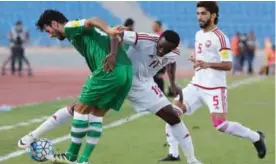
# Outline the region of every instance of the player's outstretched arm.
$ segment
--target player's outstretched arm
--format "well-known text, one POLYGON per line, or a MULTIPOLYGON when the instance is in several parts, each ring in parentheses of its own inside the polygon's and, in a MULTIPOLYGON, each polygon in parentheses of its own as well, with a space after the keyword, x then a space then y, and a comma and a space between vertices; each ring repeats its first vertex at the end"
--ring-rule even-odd
POLYGON ((232 62, 222 62, 220 63, 210 63, 210 68, 218 70, 230 71, 232 68, 232 62))
POLYGON ((120 35, 120 37, 125 44, 132 45, 136 45, 137 43, 138 38, 138 34, 136 32, 132 31, 123 31, 120 35))
POLYGON ((91 19, 86 19, 84 23, 85 28, 89 28, 94 27, 98 28, 108 34, 112 36, 116 35, 121 33, 122 32, 116 29, 117 28, 112 28, 108 25, 102 20, 98 18, 89 18, 91 19))
POLYGON ((193 67, 197 70, 195 71, 199 71, 201 69, 211 68, 217 70, 226 71, 230 71, 232 68, 232 62, 228 61, 223 61, 219 63, 215 63, 200 61, 202 60, 197 60, 194 65, 193 67))
POLYGON ((174 62, 175 63, 171 63, 166 66, 167 70, 166 68, 168 76, 169 77, 170 85, 175 85, 175 77, 176 67, 176 63, 174 62))

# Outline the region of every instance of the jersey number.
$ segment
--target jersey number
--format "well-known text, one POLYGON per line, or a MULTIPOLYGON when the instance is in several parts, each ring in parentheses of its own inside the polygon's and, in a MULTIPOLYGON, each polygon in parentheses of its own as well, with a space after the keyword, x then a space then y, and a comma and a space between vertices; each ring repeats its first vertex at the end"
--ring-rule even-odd
POLYGON ((151 62, 149 66, 150 67, 155 68, 156 67, 161 63, 159 61, 155 60, 151 62))
POLYGON ((218 108, 219 103, 218 96, 213 96, 213 106, 216 108, 218 108))
POLYGON ((199 54, 202 53, 202 44, 200 42, 198 45, 198 49, 197 53, 199 54))
POLYGON ((154 91, 156 95, 158 95, 162 96, 162 92, 157 85, 153 85, 155 86, 152 86, 152 90, 154 91))

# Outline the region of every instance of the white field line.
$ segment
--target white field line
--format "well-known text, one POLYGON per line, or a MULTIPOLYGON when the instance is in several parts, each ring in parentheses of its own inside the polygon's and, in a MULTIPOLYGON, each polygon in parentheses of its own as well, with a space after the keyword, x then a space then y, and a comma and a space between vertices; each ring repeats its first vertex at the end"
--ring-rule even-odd
MULTIPOLYGON (((102 128, 107 129, 119 126, 126 123, 127 122, 132 121, 138 118, 149 114, 149 112, 146 112, 142 113, 138 113, 116 121, 104 126, 104 127, 102 128)), ((18 150, 20 151, 16 151, 4 156, 0 157, 0 162, 5 161, 12 158, 20 156, 26 152, 25 150, 18 150)), ((55 144, 62 142, 70 138, 70 135, 67 135, 60 137, 52 140, 52 143, 55 144)))
POLYGON ((36 105, 43 103, 56 101, 60 101, 68 99, 74 99, 78 97, 79 96, 68 96, 64 97, 56 97, 54 100, 50 101, 40 101, 33 103, 27 103, 15 106, 11 106, 14 108, 21 107, 26 107, 36 105))
MULTIPOLYGON (((119 126, 124 124, 130 121, 132 121, 141 117, 150 114, 147 112, 143 112, 145 113, 137 113, 111 123, 105 126, 104 125, 104 129, 108 129, 110 128, 119 126)), ((261 81, 262 80, 266 78, 266 77, 259 76, 257 77, 253 77, 245 79, 240 81, 234 82, 233 83, 229 85, 228 89, 232 89, 236 88, 240 86, 246 85, 261 81)), ((20 156, 26 152, 25 150, 19 150, 8 154, 1 157, 0 158, 0 162, 4 161, 20 156)), ((59 137, 52 140, 53 144, 57 144, 65 141, 69 139, 70 137, 70 135, 64 135, 66 136, 59 137)))
POLYGON ((10 130, 15 128, 27 126, 34 123, 38 123, 42 122, 48 118, 50 116, 44 116, 34 119, 24 122, 16 123, 18 124, 10 125, 0 126, 0 131, 10 130))

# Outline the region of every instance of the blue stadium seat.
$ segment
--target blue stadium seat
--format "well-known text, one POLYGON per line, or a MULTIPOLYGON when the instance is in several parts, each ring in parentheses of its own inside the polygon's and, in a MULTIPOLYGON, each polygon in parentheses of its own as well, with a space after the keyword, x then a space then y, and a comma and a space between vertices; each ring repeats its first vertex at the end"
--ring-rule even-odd
MULTIPOLYGON (((275 3, 273 2, 258 2, 219 2, 220 11, 219 18, 219 27, 231 38, 236 32, 247 33, 252 30, 255 32, 258 42, 263 46, 264 37, 275 38, 275 7, 274 9, 275 3)), ((189 44, 189 46, 193 46, 194 36, 197 30, 199 29, 196 17, 196 2, 168 2, 144 1, 142 2, 138 2, 140 6, 147 14, 164 22, 170 28, 175 30, 180 33, 181 37, 184 42, 189 44)))
MULTIPOLYGON (((53 9, 57 9, 64 13, 69 19, 84 18, 95 16, 99 16, 110 24, 117 24, 121 23, 119 19, 115 17, 107 10, 103 8, 100 2, 51 2, 47 1, 37 2, 5 2, 1 1, 0 5, 2 9, 0 16, 0 45, 7 45, 8 43, 6 36, 8 32, 15 22, 20 19, 29 30, 31 35, 31 40, 30 44, 35 45, 68 45, 68 42, 60 42, 55 39, 49 39, 45 33, 39 33, 35 26, 35 23, 39 16, 44 10, 49 8, 53 9)), ((220 9, 219 26, 230 38, 237 32, 246 33, 252 30, 255 32, 258 42, 263 46, 264 37, 268 36, 271 38, 275 38, 275 23, 274 25, 275 15, 274 2, 219 2, 220 9)), ((175 30, 180 33, 183 42, 189 46, 192 47, 194 43, 194 35, 199 29, 198 23, 196 17, 196 2, 176 2, 164 1, 160 2, 152 1, 137 2, 146 14, 162 21, 171 29, 175 30)))
POLYGON ((65 14, 68 19, 88 18, 95 16, 99 16, 107 22, 111 24, 119 24, 120 20, 112 15, 111 13, 102 7, 101 3, 95 2, 49 2, 45 1, 39 2, 5 2, 1 1, 0 4, 1 8, 0 21, 0 45, 7 45, 8 42, 6 38, 7 34, 12 26, 14 25, 17 20, 22 20, 24 25, 28 28, 29 32, 30 32, 31 38, 30 44, 35 45, 42 45, 46 46, 55 45, 68 45, 68 42, 59 42, 55 39, 49 39, 45 33, 41 33, 36 29, 35 24, 41 13, 46 9, 57 9, 65 14))

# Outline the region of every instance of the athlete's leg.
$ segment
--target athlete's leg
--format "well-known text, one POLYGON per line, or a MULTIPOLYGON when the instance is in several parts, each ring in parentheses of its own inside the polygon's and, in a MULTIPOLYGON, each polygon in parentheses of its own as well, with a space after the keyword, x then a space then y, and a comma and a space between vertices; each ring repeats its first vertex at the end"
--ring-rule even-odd
POLYGON ((177 114, 174 110, 172 105, 168 105, 164 107, 157 112, 156 115, 163 119, 166 123, 168 123, 171 129, 171 131, 173 135, 180 145, 189 164, 190 163, 200 163, 196 158, 194 154, 194 149, 191 137, 185 125, 181 120, 177 114))
MULTIPOLYGON (((181 116, 183 113, 189 115, 195 112, 201 105, 202 104, 198 94, 197 88, 194 86, 190 84, 182 90, 184 98, 183 102, 181 102, 179 101, 179 97, 175 98, 173 107, 176 112, 179 115, 177 116, 181 116)), ((178 152, 178 144, 179 144, 176 138, 175 138, 171 129, 171 127, 167 122, 165 129, 166 133, 166 137, 169 147, 169 155, 161 160, 164 161, 173 161, 180 155, 176 152, 178 152)))
POLYGON ((102 134, 103 128, 103 118, 105 114, 106 114, 108 110, 94 108, 90 114, 89 115, 89 125, 86 139, 86 143, 82 153, 78 161, 80 163, 84 162, 88 162, 92 152, 99 141, 100 138, 102 134))
POLYGON ((49 131, 61 124, 72 118, 73 114, 73 110, 74 106, 76 103, 72 103, 74 104, 62 108, 57 111, 44 122, 38 127, 34 130, 23 137, 18 141, 18 147, 21 148, 25 149, 29 147, 32 142, 39 138, 44 134, 49 131))
POLYGON ((96 73, 95 73, 93 77, 89 77, 86 82, 83 86, 81 94, 79 100, 80 103, 76 104, 74 108, 74 119, 72 123, 72 127, 71 138, 72 142, 69 148, 65 154, 57 154, 53 156, 52 161, 62 162, 63 157, 67 159, 65 160, 76 161, 83 137, 87 135, 86 140, 86 144, 78 162, 83 163, 87 163, 91 154, 99 140, 101 136, 102 132, 102 124, 104 115, 107 113, 108 109, 113 109, 119 111, 124 101, 131 86, 132 80, 132 68, 128 66, 117 66, 111 73, 102 72, 102 69, 96 73))
POLYGON ((191 137, 185 125, 180 119, 174 110, 171 104, 162 91, 158 87, 156 83, 151 79, 147 81, 140 82, 138 78, 134 78, 132 88, 129 94, 129 98, 135 110, 139 112, 147 110, 161 118, 165 121, 171 126, 171 130, 173 135, 177 140, 180 144, 189 163, 194 162, 198 162, 194 155, 194 150, 192 142, 191 137))
POLYGON ((220 132, 221 132, 235 136, 236 136, 250 140, 254 145, 258 153, 259 158, 264 158, 266 154, 266 147, 264 141, 264 136, 262 132, 257 132, 250 129, 237 122, 233 121, 228 121, 227 118, 227 91, 224 87, 220 89, 214 90, 202 90, 202 94, 204 102, 207 104, 211 114, 211 118, 213 123, 213 126, 220 132))

